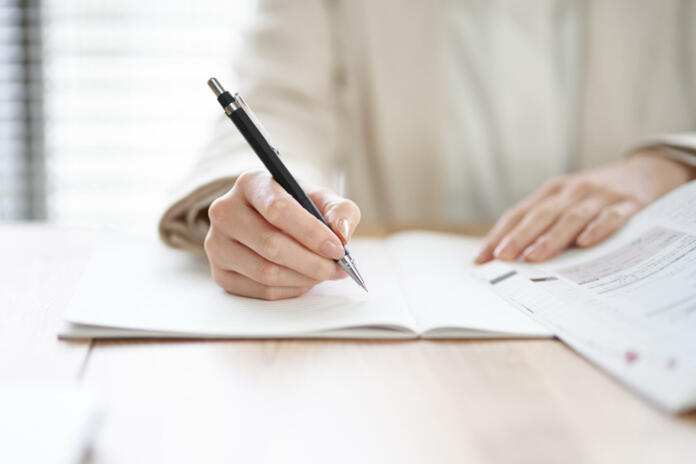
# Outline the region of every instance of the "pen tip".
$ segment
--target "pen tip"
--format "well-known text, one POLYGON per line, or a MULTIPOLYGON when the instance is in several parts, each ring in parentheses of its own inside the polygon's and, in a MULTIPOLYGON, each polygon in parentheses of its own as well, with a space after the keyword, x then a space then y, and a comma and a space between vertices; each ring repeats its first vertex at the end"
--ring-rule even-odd
POLYGON ((357 284, 364 290, 368 293, 368 290, 364 280, 358 271, 351 257, 347 251, 343 259, 337 261, 344 271, 351 277, 353 281, 357 284))

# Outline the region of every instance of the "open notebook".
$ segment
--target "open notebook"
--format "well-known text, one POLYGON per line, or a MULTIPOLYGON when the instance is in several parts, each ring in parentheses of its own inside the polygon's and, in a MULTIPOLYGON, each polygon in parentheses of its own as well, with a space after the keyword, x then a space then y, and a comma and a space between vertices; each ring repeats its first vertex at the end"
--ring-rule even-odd
POLYGON ((349 279, 322 283, 300 298, 270 302, 234 296, 226 293, 212 282, 206 259, 166 248, 157 241, 107 231, 98 241, 90 263, 65 315, 58 335, 63 338, 180 337, 203 338, 288 338, 303 337, 348 338, 418 338, 551 337, 550 332, 494 293, 487 283, 472 275, 472 257, 478 245, 477 240, 443 234, 415 232, 397 234, 385 239, 354 239, 349 247, 370 289, 367 294, 349 279))

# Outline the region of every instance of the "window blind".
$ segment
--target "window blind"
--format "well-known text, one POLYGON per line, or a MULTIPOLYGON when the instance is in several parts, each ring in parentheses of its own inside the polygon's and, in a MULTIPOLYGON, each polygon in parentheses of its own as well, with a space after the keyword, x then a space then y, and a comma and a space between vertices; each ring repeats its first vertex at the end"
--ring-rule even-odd
POLYGON ((0 220, 39 219, 45 216, 44 199, 43 124, 42 97, 42 57, 41 10, 39 0, 0 0, 0 220))
POLYGON ((205 83, 210 75, 228 76, 238 36, 238 26, 252 6, 250 1, 200 0, 193 2, 178 0, 43 0, 44 41, 46 180, 46 207, 49 220, 62 224, 110 226, 152 234, 166 201, 169 190, 191 165, 193 159, 209 139, 213 121, 219 111, 205 83))

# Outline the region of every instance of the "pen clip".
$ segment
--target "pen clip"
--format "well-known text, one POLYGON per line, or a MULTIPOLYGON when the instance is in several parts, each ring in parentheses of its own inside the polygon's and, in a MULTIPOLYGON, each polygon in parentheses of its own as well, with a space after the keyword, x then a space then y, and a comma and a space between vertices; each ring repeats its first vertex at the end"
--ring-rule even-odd
POLYGON ((268 133, 264 127, 252 111, 246 102, 239 93, 235 93, 234 98, 237 102, 240 108, 243 109, 255 125, 259 131, 266 140, 271 148, 279 155, 278 151, 275 147, 268 133))

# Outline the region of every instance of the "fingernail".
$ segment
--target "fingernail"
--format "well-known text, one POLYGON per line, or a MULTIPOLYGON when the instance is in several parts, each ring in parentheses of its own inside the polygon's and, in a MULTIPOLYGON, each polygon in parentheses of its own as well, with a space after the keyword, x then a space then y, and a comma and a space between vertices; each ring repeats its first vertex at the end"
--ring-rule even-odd
POLYGON ((320 246, 319 250, 321 254, 328 258, 335 259, 341 259, 344 255, 344 251, 342 247, 332 240, 327 240, 320 246))
POLYGON ((536 261, 543 260, 547 249, 546 245, 542 242, 538 242, 533 244, 525 250, 524 255, 525 260, 532 261, 536 261))
POLYGON ((338 225, 338 229, 339 233, 343 239, 344 242, 347 243, 350 237, 350 226, 347 220, 348 219, 343 218, 339 220, 338 225))
POLYGON ((495 249, 494 254, 495 257, 504 260, 510 260, 515 258, 517 254, 517 250, 513 242, 508 239, 506 239, 495 249))
POLYGON ((486 245, 481 248, 473 261, 477 264, 482 264, 488 261, 492 258, 492 255, 489 246, 486 245))

